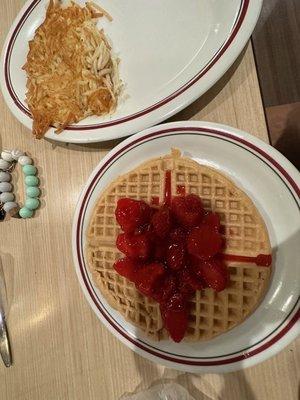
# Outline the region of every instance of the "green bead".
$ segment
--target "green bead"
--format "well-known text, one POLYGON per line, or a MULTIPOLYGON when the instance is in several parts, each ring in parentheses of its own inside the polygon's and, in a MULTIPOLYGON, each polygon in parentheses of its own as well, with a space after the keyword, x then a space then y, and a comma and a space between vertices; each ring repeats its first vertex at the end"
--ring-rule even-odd
POLYGON ((35 198, 39 196, 40 194, 40 189, 34 186, 30 186, 26 188, 26 195, 31 198, 35 198))
POLYGON ((35 176, 30 175, 25 177, 25 183, 26 185, 31 187, 33 186, 37 186, 39 183, 39 179, 35 176))
POLYGON ((28 165, 24 165, 22 169, 23 169, 24 174, 27 176, 34 175, 37 173, 37 169, 34 165, 26 164, 28 165))
POLYGON ((24 205, 26 208, 30 210, 34 210, 38 208, 40 203, 38 199, 34 198, 27 198, 24 205))
POLYGON ((25 207, 24 207, 19 210, 19 215, 23 218, 25 219, 28 218, 32 217, 33 213, 33 211, 25 207))

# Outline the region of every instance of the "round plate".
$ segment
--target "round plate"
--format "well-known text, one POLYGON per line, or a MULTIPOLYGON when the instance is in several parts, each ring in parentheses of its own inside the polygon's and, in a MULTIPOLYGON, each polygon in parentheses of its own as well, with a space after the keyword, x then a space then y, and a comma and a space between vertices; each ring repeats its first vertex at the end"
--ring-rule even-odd
MULTIPOLYGON (((260 12, 262 0, 190 0, 186 2, 179 0, 150 1, 144 0, 95 0, 113 16, 113 22, 109 22, 104 19, 98 21, 112 41, 115 53, 121 58, 120 75, 125 85, 124 94, 116 112, 110 117, 90 117, 75 125, 67 127, 63 133, 56 135, 53 128, 49 130, 45 137, 59 141, 83 143, 101 141, 126 136, 158 123, 169 117, 188 105, 205 92, 224 74, 243 49, 253 30, 260 12)), ((27 128, 31 129, 32 122, 28 108, 25 102, 26 84, 26 75, 22 68, 26 60, 28 49, 28 41, 33 38, 35 30, 44 20, 48 0, 28 0, 20 12, 8 34, 2 55, 2 66, 0 80, 5 99, 12 112, 27 128)), ((83 0, 77 2, 84 4, 83 0)))
POLYGON ((272 356, 293 340, 300 331, 299 283, 300 203, 300 175, 290 162, 274 149, 251 135, 226 126, 202 122, 179 122, 153 127, 131 137, 113 149, 99 164, 90 177, 81 195, 75 212, 73 228, 73 254, 79 281, 88 301, 99 318, 110 330, 119 339, 133 350, 152 361, 182 370, 197 372, 222 372, 231 371, 254 365, 272 356), (207 164, 222 171, 227 175, 250 196, 266 222, 271 242, 274 262, 272 280, 267 293, 262 302, 253 314, 238 326, 214 339, 206 342, 188 343, 182 342, 177 344, 169 340, 155 342, 148 339, 117 312, 110 307, 92 281, 84 254, 86 240, 85 236, 92 210, 99 196, 110 182, 119 176, 151 158, 167 154, 171 146, 180 149, 183 154, 203 164, 207 164))

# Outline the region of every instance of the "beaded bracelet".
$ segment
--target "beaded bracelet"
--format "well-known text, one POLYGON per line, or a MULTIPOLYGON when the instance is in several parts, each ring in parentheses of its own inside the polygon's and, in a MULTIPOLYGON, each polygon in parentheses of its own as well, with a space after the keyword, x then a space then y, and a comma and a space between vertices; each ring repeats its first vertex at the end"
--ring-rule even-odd
POLYGON ((40 203, 38 198, 40 194, 40 189, 38 188, 39 180, 36 176, 37 172, 37 168, 33 165, 33 160, 20 150, 15 149, 11 151, 5 150, 1 152, 0 165, 0 219, 4 219, 6 213, 14 217, 29 218, 33 216, 33 212, 39 207, 40 203), (11 183, 11 173, 18 162, 22 167, 23 172, 25 176, 26 194, 26 199, 23 207, 22 208, 16 203, 14 194, 12 193, 13 187, 11 183))

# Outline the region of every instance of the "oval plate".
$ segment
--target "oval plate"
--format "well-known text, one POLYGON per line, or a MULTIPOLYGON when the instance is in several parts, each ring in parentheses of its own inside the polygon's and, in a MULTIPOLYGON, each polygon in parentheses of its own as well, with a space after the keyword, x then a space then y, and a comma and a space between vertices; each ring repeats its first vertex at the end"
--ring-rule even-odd
MULTIPOLYGON (((208 90, 227 70, 243 49, 253 30, 260 12, 262 0, 190 0, 186 2, 179 0, 152 0, 132 0, 128 2, 121 0, 95 0, 113 16, 113 22, 109 22, 104 19, 98 21, 112 41, 115 53, 121 58, 120 75, 125 85, 124 94, 116 112, 110 117, 90 117, 75 125, 67 127, 63 133, 56 135, 52 127, 46 135, 47 138, 64 142, 84 143, 101 141, 127 136, 160 122, 181 110, 208 90)), ((26 84, 26 75, 22 68, 26 60, 28 49, 28 41, 33 38, 35 30, 44 20, 48 0, 31 0, 26 2, 13 24, 8 35, 2 52, 0 81, 5 100, 13 113, 27 128, 31 129, 32 123, 29 110, 25 102, 26 84)), ((83 0, 77 2, 84 5, 83 0)))
POLYGON ((127 139, 107 154, 91 175, 79 199, 74 217, 72 242, 74 260, 79 281, 89 303, 99 318, 115 336, 133 350, 152 361, 174 368, 194 372, 227 372, 251 366, 272 356, 293 340, 300 333, 299 280, 300 206, 300 174, 283 156, 270 146, 250 135, 236 129, 216 124, 201 122, 178 122, 150 128, 127 139), (189 343, 182 342, 177 344, 169 340, 154 342, 148 339, 108 304, 92 281, 84 254, 86 240, 85 235, 93 208, 100 194, 111 181, 149 159, 167 154, 171 146, 180 149, 183 154, 201 163, 209 165, 222 171, 247 193, 256 205, 266 222, 271 242, 274 260, 274 272, 269 289, 262 302, 253 314, 237 327, 207 342, 189 343))

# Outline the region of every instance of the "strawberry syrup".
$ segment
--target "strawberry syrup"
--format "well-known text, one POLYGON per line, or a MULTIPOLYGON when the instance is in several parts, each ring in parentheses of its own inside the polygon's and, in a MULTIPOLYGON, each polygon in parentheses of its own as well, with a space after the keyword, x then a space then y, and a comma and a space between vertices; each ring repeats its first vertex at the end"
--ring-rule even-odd
POLYGON ((259 254, 257 257, 241 256, 229 254, 222 254, 221 258, 225 261, 240 262, 247 262, 256 264, 257 266, 261 266, 268 267, 271 265, 272 261, 272 256, 270 255, 259 254))
POLYGON ((164 204, 168 205, 169 207, 171 204, 171 198, 172 194, 171 189, 171 171, 169 170, 168 169, 165 173, 165 185, 164 200, 164 204))

